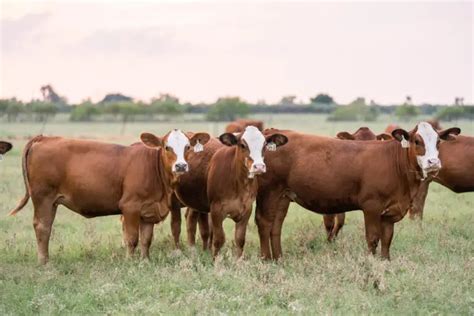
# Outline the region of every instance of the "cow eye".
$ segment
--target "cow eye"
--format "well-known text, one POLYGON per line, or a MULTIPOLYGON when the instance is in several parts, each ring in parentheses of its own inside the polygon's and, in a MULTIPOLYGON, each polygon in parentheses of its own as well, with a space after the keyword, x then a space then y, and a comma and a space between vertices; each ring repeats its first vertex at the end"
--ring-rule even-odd
POLYGON ((188 151, 190 149, 190 145, 186 145, 185 147, 185 151, 188 151))
POLYGON ((415 145, 420 145, 420 142, 417 140, 415 140, 415 145))
POLYGON ((243 150, 244 149, 246 148, 245 144, 241 143, 240 146, 243 150))
POLYGON ((172 147, 168 146, 167 146, 164 148, 168 151, 172 151, 172 147))

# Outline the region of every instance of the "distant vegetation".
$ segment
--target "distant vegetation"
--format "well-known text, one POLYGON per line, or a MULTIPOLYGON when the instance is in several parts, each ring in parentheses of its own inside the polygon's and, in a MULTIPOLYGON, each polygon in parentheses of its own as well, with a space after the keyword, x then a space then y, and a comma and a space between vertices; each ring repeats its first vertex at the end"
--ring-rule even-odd
POLYGON ((413 119, 420 115, 435 117, 446 121, 462 119, 474 119, 474 106, 464 106, 462 98, 455 98, 455 105, 434 105, 430 104, 414 105, 409 95, 404 102, 397 105, 379 105, 373 101, 367 102, 364 98, 360 97, 346 105, 336 103, 333 97, 326 93, 321 93, 311 98, 309 103, 298 102, 296 96, 292 95, 283 96, 277 104, 270 104, 260 101, 256 104, 251 104, 238 97, 224 97, 211 104, 197 104, 183 103, 175 96, 168 94, 162 94, 148 102, 134 100, 133 98, 119 93, 108 94, 100 101, 95 103, 90 100, 86 100, 78 104, 68 104, 66 98, 58 95, 50 85, 41 86, 43 100, 32 100, 26 103, 15 99, 0 99, 0 119, 10 122, 29 121, 42 122, 46 123, 58 113, 68 113, 71 121, 76 122, 103 121, 115 121, 125 123, 132 121, 168 121, 176 119, 186 113, 200 113, 209 121, 230 121, 257 113, 326 113, 329 121, 376 121, 380 114, 395 115, 400 121, 413 119))

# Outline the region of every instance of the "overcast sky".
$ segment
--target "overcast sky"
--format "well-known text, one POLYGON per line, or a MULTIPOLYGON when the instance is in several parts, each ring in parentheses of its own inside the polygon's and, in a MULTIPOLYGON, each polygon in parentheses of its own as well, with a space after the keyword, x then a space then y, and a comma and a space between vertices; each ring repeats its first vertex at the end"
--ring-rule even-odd
POLYGON ((315 3, 301 2, 296 4, 261 1, 257 3, 230 3, 146 1, 141 3, 108 1, 79 3, 70 1, 40 2, 2 1, 1 24, 1 72, 0 97, 17 97, 24 100, 40 96, 39 89, 42 84, 50 83, 73 103, 89 97, 96 101, 111 92, 120 92, 145 101, 162 92, 175 94, 183 101, 210 102, 221 96, 240 96, 251 102, 263 99, 270 103, 278 101, 283 95, 294 95, 304 101, 320 92, 328 92, 341 104, 360 96, 385 104, 402 102, 407 94, 416 102, 451 103, 456 96, 465 97, 465 103, 472 103, 474 86, 473 75, 473 6, 471 2, 453 3, 387 3, 365 2, 315 3))

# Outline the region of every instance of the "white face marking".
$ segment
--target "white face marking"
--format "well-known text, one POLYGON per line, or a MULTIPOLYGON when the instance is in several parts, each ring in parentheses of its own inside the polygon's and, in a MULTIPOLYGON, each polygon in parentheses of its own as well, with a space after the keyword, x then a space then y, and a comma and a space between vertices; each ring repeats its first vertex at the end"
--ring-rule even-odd
POLYGON ((177 158, 175 162, 172 167, 172 171, 176 173, 176 165, 183 164, 186 166, 186 171, 188 170, 187 163, 184 157, 185 150, 186 146, 189 146, 190 144, 188 137, 181 131, 175 129, 169 133, 167 138, 166 145, 172 148, 177 158))
POLYGON ((257 171, 257 167, 261 167, 265 168, 265 164, 263 158, 263 148, 265 144, 265 138, 261 132, 257 128, 253 126, 248 126, 242 135, 242 139, 247 143, 250 153, 249 155, 253 162, 251 167, 250 172, 253 177, 253 171, 257 171))
POLYGON ((439 159, 439 154, 437 146, 438 138, 438 134, 429 123, 425 122, 418 123, 417 133, 423 139, 425 148, 425 154, 422 156, 417 156, 417 160, 420 167, 422 169, 424 178, 426 178, 427 174, 430 169, 437 169, 441 168, 441 163, 439 159))

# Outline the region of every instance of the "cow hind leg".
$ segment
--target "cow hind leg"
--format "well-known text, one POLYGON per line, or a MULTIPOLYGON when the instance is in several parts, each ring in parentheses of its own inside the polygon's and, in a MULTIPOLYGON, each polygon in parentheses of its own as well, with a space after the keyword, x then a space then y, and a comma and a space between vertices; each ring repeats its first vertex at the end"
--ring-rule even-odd
POLYGON ((199 213, 193 209, 191 208, 187 208, 186 211, 185 215, 186 221, 187 237, 188 245, 192 247, 196 246, 195 245, 195 238, 199 213))
POLYGON ((210 246, 210 234, 209 217, 208 213, 199 213, 198 217, 199 229, 202 241, 202 244, 203 250, 207 250, 210 246))
POLYGON ((144 259, 149 259, 149 251, 152 241, 153 237, 154 225, 153 223, 146 223, 142 222, 140 223, 139 232, 139 236, 141 251, 141 258, 144 259))
POLYGON ((37 248, 38 260, 39 264, 46 264, 49 259, 49 244, 51 233, 53 223, 55 218, 57 206, 56 207, 54 198, 50 198, 46 197, 48 198, 43 198, 39 201, 33 200, 34 205, 34 209, 33 226, 35 231, 37 242, 37 248))

